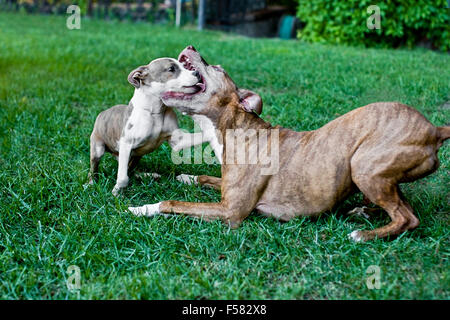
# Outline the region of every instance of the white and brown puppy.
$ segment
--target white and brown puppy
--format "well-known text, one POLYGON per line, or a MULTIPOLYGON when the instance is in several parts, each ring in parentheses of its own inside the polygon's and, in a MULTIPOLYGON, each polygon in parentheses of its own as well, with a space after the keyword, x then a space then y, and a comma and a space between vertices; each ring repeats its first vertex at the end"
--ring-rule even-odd
MULTIPOLYGON (((135 88, 134 95, 128 105, 117 105, 100 113, 95 122, 93 131, 90 138, 90 166, 89 181, 91 185, 98 170, 99 162, 105 151, 111 152, 118 160, 118 169, 117 180, 112 192, 115 195, 128 184, 128 171, 135 167, 143 155, 151 152, 160 146, 164 141, 168 141, 171 147, 176 151, 211 140, 201 133, 188 134, 179 130, 177 117, 174 111, 164 105, 161 99, 161 95, 166 92, 180 92, 186 97, 205 91, 205 85, 199 73, 191 68, 186 69, 184 65, 175 59, 169 58, 161 58, 153 61, 132 71, 128 76, 128 80, 135 88)), ((262 102, 257 103, 252 97, 253 93, 244 89, 239 92, 245 100, 250 100, 245 103, 248 112, 261 112, 262 102)), ((217 152, 217 157, 221 162, 221 154, 217 152)))
POLYGON ((158 148, 164 141, 168 141, 172 148, 181 149, 189 146, 193 143, 201 143, 201 132, 194 137, 189 134, 184 134, 179 131, 173 134, 178 128, 178 123, 176 115, 172 109, 165 106, 162 102, 160 96, 164 92, 175 90, 187 95, 193 94, 202 89, 201 78, 198 72, 185 69, 182 64, 175 59, 169 58, 160 58, 153 61, 132 71, 128 76, 128 80, 135 88, 134 95, 128 105, 117 105, 100 113, 95 122, 93 131, 90 138, 90 164, 89 183, 93 183, 94 176, 98 170, 98 164, 105 151, 111 152, 118 160, 118 171, 116 184, 112 192, 115 195, 128 184, 128 169, 134 168, 142 156, 158 148))
MULTIPOLYGON (((225 72, 207 64, 193 48, 186 48, 179 57, 180 62, 188 61, 200 74, 207 90, 189 96, 176 92, 166 92, 163 96, 164 103, 202 120, 205 130, 214 131, 218 148, 223 147, 222 179, 211 177, 207 180, 198 179, 198 183, 214 185, 221 189, 221 201, 217 203, 208 203, 169 201, 129 208, 135 215, 148 217, 163 213, 183 214, 209 221, 219 219, 235 228, 255 209, 264 215, 287 221, 295 217, 317 215, 332 208, 353 193, 360 191, 372 202, 383 208, 389 215, 392 221, 385 226, 371 230, 356 230, 348 235, 355 241, 362 241, 389 236, 394 236, 418 226, 419 220, 401 192, 398 184, 415 181, 432 173, 439 167, 438 150, 450 136, 450 127, 436 127, 416 110, 403 104, 391 102, 375 103, 354 110, 313 131, 298 132, 284 128, 274 127, 254 114, 243 112, 236 85, 225 72), (267 164, 259 158, 257 162, 237 163, 231 158, 234 137, 228 132, 258 132, 266 132, 268 136, 266 142, 257 145, 260 154, 270 154, 276 149, 278 171, 268 174, 261 173, 267 164)), ((252 150, 251 139, 243 141, 244 150, 252 150)))

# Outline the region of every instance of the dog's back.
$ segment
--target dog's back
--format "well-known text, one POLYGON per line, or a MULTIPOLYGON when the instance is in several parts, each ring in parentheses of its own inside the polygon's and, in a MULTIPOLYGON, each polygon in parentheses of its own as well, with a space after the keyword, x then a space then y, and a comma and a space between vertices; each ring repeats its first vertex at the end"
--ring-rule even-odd
POLYGON ((105 150, 117 155, 119 148, 118 143, 122 134, 123 129, 127 121, 131 114, 133 107, 131 103, 128 105, 117 105, 110 108, 101 112, 97 117, 95 122, 93 131, 91 136, 91 140, 94 139, 99 142, 103 142, 107 149, 105 150))

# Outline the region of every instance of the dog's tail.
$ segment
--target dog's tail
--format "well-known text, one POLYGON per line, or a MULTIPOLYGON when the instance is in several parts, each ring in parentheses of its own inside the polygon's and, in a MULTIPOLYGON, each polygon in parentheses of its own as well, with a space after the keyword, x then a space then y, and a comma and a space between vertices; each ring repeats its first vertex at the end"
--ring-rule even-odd
POLYGON ((441 127, 438 127, 438 139, 442 142, 450 138, 450 126, 445 126, 441 127))

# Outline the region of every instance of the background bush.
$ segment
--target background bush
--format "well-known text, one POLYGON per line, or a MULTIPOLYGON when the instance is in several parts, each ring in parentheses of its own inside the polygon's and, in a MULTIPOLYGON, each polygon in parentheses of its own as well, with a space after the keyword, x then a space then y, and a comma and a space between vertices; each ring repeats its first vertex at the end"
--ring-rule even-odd
POLYGON ((448 4, 446 0, 386 0, 382 2, 376 2, 372 0, 354 0, 337 2, 325 0, 299 0, 299 4, 297 16, 307 26, 298 33, 299 38, 313 42, 324 42, 355 45, 362 44, 366 46, 396 47, 405 45, 409 47, 422 43, 444 51, 450 50, 450 33, 448 4), (366 24, 367 20, 372 13, 367 13, 367 8, 371 5, 376 5, 380 7, 381 15, 381 29, 368 29, 366 24))

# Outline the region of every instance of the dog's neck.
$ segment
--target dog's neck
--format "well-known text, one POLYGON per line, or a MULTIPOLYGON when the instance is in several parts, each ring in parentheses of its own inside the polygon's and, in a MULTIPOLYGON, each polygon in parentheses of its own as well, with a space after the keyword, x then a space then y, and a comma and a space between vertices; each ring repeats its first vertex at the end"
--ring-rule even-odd
POLYGON ((130 102, 131 102, 134 108, 138 108, 142 110, 153 114, 160 113, 164 112, 165 107, 162 102, 159 96, 155 94, 144 93, 143 89, 135 89, 134 94, 130 102))
POLYGON ((203 115, 207 117, 212 122, 213 126, 221 132, 222 136, 225 136, 226 130, 229 129, 241 129, 245 130, 252 129, 268 129, 272 128, 271 124, 260 118, 257 114, 244 111, 239 102, 239 97, 233 95, 230 99, 211 101, 211 102, 206 109, 203 115))

